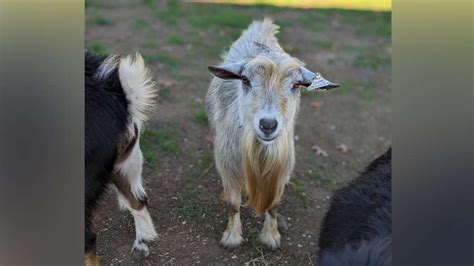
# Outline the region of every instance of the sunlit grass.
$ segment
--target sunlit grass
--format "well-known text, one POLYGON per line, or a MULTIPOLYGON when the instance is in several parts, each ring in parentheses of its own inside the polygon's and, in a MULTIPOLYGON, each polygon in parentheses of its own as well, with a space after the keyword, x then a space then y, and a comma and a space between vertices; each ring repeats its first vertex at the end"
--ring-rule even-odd
POLYGON ((98 55, 106 55, 109 53, 107 48, 105 44, 104 43, 99 41, 94 41, 96 42, 88 43, 90 44, 86 45, 87 49, 93 53, 97 54, 98 55))
POLYGON ((260 4, 280 6, 300 8, 330 8, 351 9, 360 10, 383 11, 391 11, 391 0, 317 0, 319 1, 311 0, 190 0, 190 2, 217 3, 239 4, 243 4, 247 5, 252 4, 260 4))

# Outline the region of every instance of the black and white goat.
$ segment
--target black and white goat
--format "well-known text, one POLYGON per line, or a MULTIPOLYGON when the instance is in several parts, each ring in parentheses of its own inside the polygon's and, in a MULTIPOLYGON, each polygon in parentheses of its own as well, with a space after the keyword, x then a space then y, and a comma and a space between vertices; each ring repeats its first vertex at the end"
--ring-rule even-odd
POLYGON ((319 258, 319 265, 324 266, 338 265, 343 266, 382 266, 391 265, 392 247, 391 224, 391 148, 385 154, 374 160, 360 176, 348 185, 335 192, 323 222, 319 240, 320 253, 319 258))
POLYGON ((147 256, 149 252, 148 248, 144 242, 153 240, 157 237, 151 217, 147 209, 147 200, 145 191, 142 185, 142 171, 143 157, 139 145, 139 136, 142 125, 154 104, 154 99, 157 93, 151 73, 145 66, 143 59, 140 55, 121 57, 114 55, 106 57, 93 55, 86 51, 85 58, 85 244, 86 264, 91 265, 97 264, 97 258, 95 254, 96 235, 93 228, 93 212, 101 196, 110 184, 117 193, 120 207, 128 209, 132 213, 135 222, 136 236, 132 251, 147 256))

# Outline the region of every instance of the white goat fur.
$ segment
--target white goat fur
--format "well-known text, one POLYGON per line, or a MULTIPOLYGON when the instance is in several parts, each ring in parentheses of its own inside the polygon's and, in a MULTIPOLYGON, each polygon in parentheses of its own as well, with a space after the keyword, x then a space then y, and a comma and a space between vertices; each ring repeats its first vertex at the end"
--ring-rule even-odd
POLYGON ((264 227, 260 236, 262 241, 273 249, 280 245, 280 235, 277 228, 276 215, 276 207, 283 193, 284 186, 288 182, 295 163, 294 153, 294 122, 299 109, 300 91, 291 87, 302 78, 299 70, 303 63, 284 52, 275 36, 279 29, 269 18, 262 21, 254 21, 233 44, 228 52, 223 54, 223 64, 241 63, 243 72, 252 85, 252 89, 245 92, 241 79, 224 79, 213 77, 206 99, 206 110, 214 136, 214 152, 216 167, 221 177, 223 185, 223 199, 229 203, 231 207, 228 226, 221 241, 224 246, 229 247, 238 246, 242 241, 239 211, 242 189, 249 195, 249 205, 255 208, 257 215, 265 211, 265 220, 264 227), (276 110, 281 123, 278 136, 275 140, 269 143, 262 143, 256 138, 254 119, 257 112, 269 106, 276 110))

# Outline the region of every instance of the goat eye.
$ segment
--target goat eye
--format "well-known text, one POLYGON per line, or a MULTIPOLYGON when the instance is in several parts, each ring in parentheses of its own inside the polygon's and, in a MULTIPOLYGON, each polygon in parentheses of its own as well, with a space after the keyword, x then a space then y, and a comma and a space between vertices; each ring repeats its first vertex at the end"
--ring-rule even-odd
POLYGON ((296 89, 302 84, 299 82, 295 82, 292 87, 292 89, 296 89))
POLYGON ((250 86, 250 82, 247 77, 243 76, 242 79, 241 78, 243 84, 247 86, 250 86))

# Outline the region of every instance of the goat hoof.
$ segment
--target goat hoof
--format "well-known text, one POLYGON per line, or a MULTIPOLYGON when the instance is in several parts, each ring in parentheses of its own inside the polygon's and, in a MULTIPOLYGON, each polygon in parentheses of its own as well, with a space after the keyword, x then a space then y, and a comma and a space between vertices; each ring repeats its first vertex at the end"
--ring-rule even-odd
POLYGON ((229 230, 226 230, 223 234, 223 236, 220 242, 221 245, 227 249, 232 249, 240 245, 243 241, 242 235, 237 232, 229 230))
POLYGON ((281 241, 281 236, 278 230, 266 230, 264 229, 261 233, 260 235, 260 239, 263 244, 272 249, 276 249, 280 247, 281 241))
POLYGON ((135 241, 135 242, 132 249, 132 256, 136 259, 142 259, 148 257, 150 253, 149 250, 148 246, 143 242, 141 241, 135 241))

